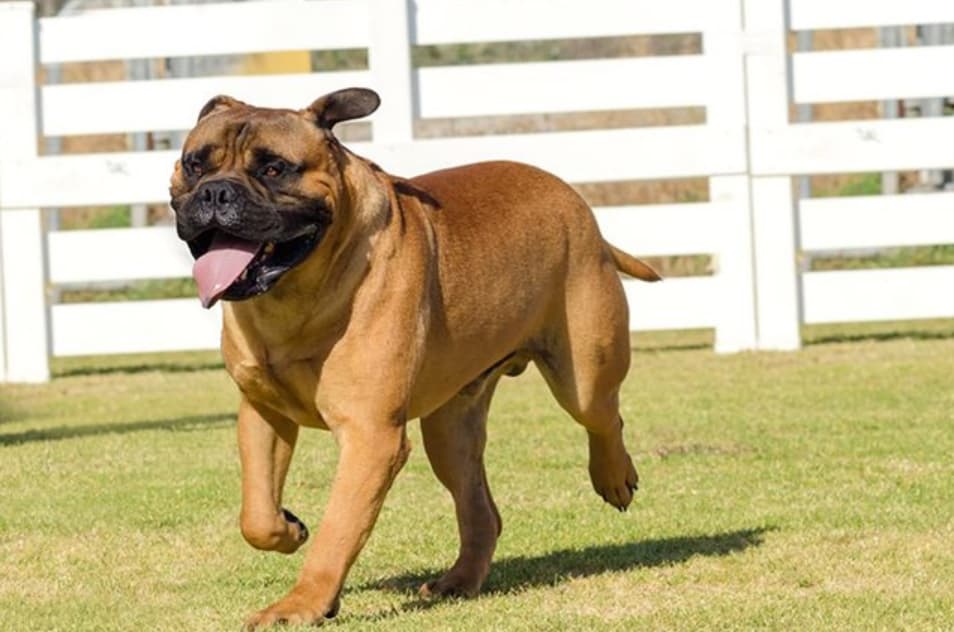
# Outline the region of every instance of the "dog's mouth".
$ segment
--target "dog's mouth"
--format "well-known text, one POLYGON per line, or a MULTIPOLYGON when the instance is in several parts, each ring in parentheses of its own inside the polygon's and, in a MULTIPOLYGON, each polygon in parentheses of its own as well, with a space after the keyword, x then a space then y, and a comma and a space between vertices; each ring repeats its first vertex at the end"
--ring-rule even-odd
POLYGON ((193 267, 193 275, 203 307, 210 308, 220 299, 235 301, 245 300, 264 293, 271 289, 283 275, 307 258, 321 240, 325 227, 321 225, 311 225, 293 238, 281 242, 248 240, 238 237, 218 228, 206 231, 187 243, 196 260, 193 267))

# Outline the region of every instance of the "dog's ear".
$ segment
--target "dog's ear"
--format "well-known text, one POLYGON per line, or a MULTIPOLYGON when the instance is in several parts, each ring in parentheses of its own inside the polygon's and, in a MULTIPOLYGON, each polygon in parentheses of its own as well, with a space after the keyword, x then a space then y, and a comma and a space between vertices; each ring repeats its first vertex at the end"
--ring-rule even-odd
POLYGON ((380 104, 380 96, 371 89, 363 88, 347 88, 330 93, 319 98, 310 105, 305 111, 311 115, 318 126, 324 129, 330 130, 339 122, 368 116, 376 110, 380 104))
POLYGON ((232 97, 224 95, 218 95, 209 100, 200 111, 197 122, 209 115, 218 112, 234 107, 246 104, 232 97))

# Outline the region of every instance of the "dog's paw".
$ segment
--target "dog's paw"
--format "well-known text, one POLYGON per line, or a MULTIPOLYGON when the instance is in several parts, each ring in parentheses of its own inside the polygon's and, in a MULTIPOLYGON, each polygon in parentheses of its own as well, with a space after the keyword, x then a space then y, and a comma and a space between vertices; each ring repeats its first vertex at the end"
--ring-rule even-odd
POLYGON ((340 598, 336 596, 329 608, 315 608, 317 601, 304 594, 299 594, 294 590, 288 596, 249 617, 243 626, 243 630, 248 631, 258 630, 277 625, 305 625, 316 627, 335 617, 340 609, 340 598))
POLYGON ((439 578, 423 584, 418 591, 419 596, 424 599, 441 598, 469 598, 474 597, 479 593, 483 580, 482 574, 460 572, 456 568, 449 571, 439 578))
POLYGON ((638 475, 630 457, 624 450, 618 456, 597 461, 591 455, 590 470, 591 481, 595 490, 606 502, 622 512, 627 510, 634 497, 634 493, 638 488, 638 475))
POLYGON ((282 508, 282 513, 284 518, 288 525, 294 539, 298 546, 300 546, 306 542, 309 536, 309 532, 307 526, 295 515, 290 511, 288 509, 282 508))
POLYGON ((303 522, 287 509, 282 509, 280 514, 274 514, 269 516, 257 515, 243 513, 241 517, 241 529, 244 539, 254 548, 265 551, 273 551, 285 554, 291 554, 297 551, 309 537, 309 531, 303 522))

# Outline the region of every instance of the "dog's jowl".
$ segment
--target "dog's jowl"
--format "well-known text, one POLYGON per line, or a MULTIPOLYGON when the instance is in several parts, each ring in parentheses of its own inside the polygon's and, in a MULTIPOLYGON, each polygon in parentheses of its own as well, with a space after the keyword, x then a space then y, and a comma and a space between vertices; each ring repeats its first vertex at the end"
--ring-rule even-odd
POLYGON ((203 108, 175 167, 170 190, 179 235, 195 257, 194 275, 203 306, 223 302, 222 350, 226 367, 242 393, 237 422, 242 474, 241 531, 255 548, 292 553, 309 537, 306 525, 282 505, 283 484, 301 425, 331 430, 341 454, 327 505, 297 583, 285 597, 249 618, 249 628, 278 623, 317 623, 336 614, 344 578, 372 530, 389 488, 408 456, 406 421, 420 418, 426 454, 436 475, 453 496, 462 539, 458 559, 446 573, 421 587, 423 595, 475 595, 489 571, 501 524, 482 465, 487 410, 499 377, 518 374, 531 360, 539 367, 558 403, 588 431, 590 480, 599 496, 621 511, 631 503, 638 477, 623 442, 618 393, 630 363, 627 307, 618 271, 650 282, 659 278, 647 265, 605 242, 588 207, 575 191, 553 175, 527 165, 505 162, 472 164, 409 178, 391 175, 342 146, 332 132, 335 123, 372 114, 380 102, 374 91, 354 88, 330 93, 303 110, 261 109, 224 96, 213 99, 203 108))

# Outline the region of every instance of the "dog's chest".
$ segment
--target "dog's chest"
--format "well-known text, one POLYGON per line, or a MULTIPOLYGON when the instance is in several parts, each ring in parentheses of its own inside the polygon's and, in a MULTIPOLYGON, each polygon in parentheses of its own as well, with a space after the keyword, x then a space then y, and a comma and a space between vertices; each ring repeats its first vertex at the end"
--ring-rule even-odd
POLYGON ((246 397, 254 403, 267 407, 304 426, 325 428, 326 425, 315 405, 315 395, 317 387, 317 379, 313 368, 308 362, 295 362, 279 367, 265 366, 253 361, 241 361, 228 368, 233 379, 246 397))

